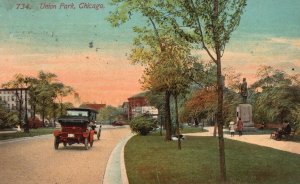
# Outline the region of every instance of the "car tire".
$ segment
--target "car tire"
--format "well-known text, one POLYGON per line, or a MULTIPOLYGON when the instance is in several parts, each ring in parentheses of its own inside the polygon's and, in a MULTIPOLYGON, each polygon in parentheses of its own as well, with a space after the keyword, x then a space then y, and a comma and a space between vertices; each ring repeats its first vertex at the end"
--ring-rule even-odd
POLYGON ((86 151, 87 150, 89 149, 89 145, 88 138, 85 138, 84 141, 86 151))
POLYGON ((54 146, 55 150, 57 150, 59 146, 59 137, 57 137, 59 136, 55 137, 54 142, 54 146))

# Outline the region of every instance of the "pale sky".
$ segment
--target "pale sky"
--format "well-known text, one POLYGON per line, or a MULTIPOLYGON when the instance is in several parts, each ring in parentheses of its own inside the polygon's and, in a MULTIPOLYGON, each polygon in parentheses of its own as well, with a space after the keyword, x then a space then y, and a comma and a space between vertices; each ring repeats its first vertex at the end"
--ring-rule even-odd
MULTIPOLYGON (((26 75, 35 75, 41 70, 57 74, 60 81, 75 88, 80 95, 82 102, 86 101, 114 105, 120 105, 129 97, 141 91, 139 82, 142 72, 142 67, 131 65, 126 56, 130 51, 134 35, 131 28, 142 23, 138 16, 131 21, 117 28, 112 28, 106 20, 109 12, 113 10, 107 0, 90 0, 85 2, 103 4, 104 8, 99 10, 78 8, 79 0, 69 0, 26 0, 22 1, 31 5, 33 9, 27 10, 15 9, 20 0, 0 0, 0 80, 0 84, 12 79, 16 73, 22 73, 26 75), (48 10, 39 8, 41 2, 51 2, 57 5, 57 9, 48 10), (61 2, 68 3, 74 3, 76 9, 64 10, 58 8, 61 2), (89 48, 89 42, 93 42, 93 48, 89 48)), ((300 73, 300 0, 248 0, 246 11, 242 17, 240 25, 233 35, 231 40, 226 49, 223 59, 223 67, 231 67, 235 69, 250 81, 254 81, 256 70, 260 65, 272 65, 288 72, 300 73)), ((204 53, 203 58, 207 58, 204 53)))

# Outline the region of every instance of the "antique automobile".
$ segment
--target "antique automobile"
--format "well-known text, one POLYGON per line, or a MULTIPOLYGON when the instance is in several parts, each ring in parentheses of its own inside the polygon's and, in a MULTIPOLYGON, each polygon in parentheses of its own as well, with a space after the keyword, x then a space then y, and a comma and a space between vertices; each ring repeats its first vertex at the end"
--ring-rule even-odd
POLYGON ((67 113, 59 118, 58 121, 61 125, 61 130, 55 130, 53 133, 55 137, 54 142, 54 149, 58 149, 60 143, 63 143, 64 147, 77 143, 78 144, 83 143, 85 147, 85 149, 89 149, 89 144, 91 148, 93 145, 94 139, 94 135, 97 135, 98 140, 100 139, 101 131, 101 124, 96 132, 96 117, 97 111, 87 108, 69 108, 71 109, 67 109, 67 113))
POLYGON ((121 121, 114 121, 113 123, 112 121, 112 126, 121 126, 125 125, 125 123, 121 121))

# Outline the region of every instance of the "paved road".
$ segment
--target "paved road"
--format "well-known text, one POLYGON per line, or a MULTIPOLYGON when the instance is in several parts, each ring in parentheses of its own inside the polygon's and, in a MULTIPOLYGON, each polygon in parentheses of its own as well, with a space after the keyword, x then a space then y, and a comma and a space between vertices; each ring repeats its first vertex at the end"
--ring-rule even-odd
POLYGON ((0 145, 0 183, 11 184, 61 184, 102 183, 107 162, 112 151, 116 145, 122 138, 127 137, 131 133, 128 127, 127 128, 107 129, 102 130, 101 140, 95 141, 93 146, 90 150, 85 150, 83 144, 77 144, 67 148, 63 148, 60 144, 59 150, 54 150, 53 145, 53 136, 42 136, 37 138, 21 141, 5 143, 0 145))

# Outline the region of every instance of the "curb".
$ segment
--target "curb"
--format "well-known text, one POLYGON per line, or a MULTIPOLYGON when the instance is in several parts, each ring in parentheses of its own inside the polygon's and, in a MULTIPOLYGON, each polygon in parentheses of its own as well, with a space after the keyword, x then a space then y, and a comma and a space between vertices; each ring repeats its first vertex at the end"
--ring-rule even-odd
POLYGON ((124 158, 124 148, 127 142, 130 138, 134 136, 134 134, 130 134, 130 135, 124 138, 119 142, 110 155, 109 159, 107 163, 103 180, 102 184, 129 184, 127 176, 124 158))

